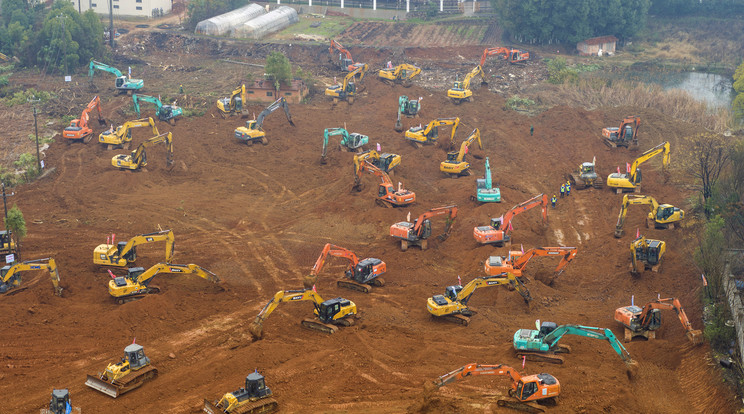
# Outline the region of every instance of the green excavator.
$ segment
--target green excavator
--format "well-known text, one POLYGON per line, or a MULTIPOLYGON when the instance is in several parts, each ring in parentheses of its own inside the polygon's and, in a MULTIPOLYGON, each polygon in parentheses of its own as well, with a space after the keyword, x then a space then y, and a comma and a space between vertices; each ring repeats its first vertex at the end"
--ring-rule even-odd
POLYGON ((147 102, 155 104, 157 106, 156 115, 159 120, 167 122, 172 125, 175 125, 175 118, 183 114, 183 109, 175 105, 164 105, 159 98, 146 95, 139 95, 135 93, 132 96, 134 108, 137 114, 137 117, 140 117, 140 108, 139 101, 147 102))

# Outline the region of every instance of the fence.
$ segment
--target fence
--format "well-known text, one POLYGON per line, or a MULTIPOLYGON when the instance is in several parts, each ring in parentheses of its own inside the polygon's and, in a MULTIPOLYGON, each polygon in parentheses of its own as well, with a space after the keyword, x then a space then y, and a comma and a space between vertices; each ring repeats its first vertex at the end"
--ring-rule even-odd
POLYGON ((315 13, 316 7, 329 8, 323 10, 331 10, 347 14, 353 17, 363 17, 354 15, 353 10, 361 10, 366 9, 395 11, 413 14, 409 16, 402 16, 398 18, 416 18, 421 17, 428 13, 439 15, 463 14, 467 15, 484 14, 493 14, 490 1, 435 0, 431 2, 419 0, 273 0, 269 2, 257 2, 261 4, 281 4, 300 10, 300 6, 306 6, 303 11, 308 10, 307 7, 311 7, 311 12, 315 13))

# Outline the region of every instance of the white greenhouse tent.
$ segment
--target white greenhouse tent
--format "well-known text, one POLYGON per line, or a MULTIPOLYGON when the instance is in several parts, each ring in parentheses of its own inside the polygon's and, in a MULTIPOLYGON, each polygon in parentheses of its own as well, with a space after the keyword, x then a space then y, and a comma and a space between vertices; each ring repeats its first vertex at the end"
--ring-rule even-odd
POLYGON ((298 14, 296 10, 287 6, 281 6, 276 9, 266 14, 248 21, 236 28, 234 33, 236 37, 242 37, 246 38, 259 39, 267 35, 281 30, 295 23, 299 22, 298 14))
POLYGON ((218 36, 228 34, 239 26, 250 20, 266 14, 266 10, 262 6, 255 4, 251 4, 221 15, 215 16, 209 19, 203 20, 196 25, 195 33, 218 36))

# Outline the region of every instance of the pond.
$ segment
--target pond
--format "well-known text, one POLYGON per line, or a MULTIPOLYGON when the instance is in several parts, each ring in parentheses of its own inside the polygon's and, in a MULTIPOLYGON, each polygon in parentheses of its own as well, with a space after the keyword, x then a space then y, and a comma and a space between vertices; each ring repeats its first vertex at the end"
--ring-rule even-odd
POLYGON ((696 72, 652 71, 647 72, 635 71, 625 73, 624 79, 660 85, 665 90, 680 89, 688 92, 696 99, 706 102, 710 108, 721 107, 725 107, 730 108, 736 93, 733 88, 733 81, 731 77, 712 73, 696 72))

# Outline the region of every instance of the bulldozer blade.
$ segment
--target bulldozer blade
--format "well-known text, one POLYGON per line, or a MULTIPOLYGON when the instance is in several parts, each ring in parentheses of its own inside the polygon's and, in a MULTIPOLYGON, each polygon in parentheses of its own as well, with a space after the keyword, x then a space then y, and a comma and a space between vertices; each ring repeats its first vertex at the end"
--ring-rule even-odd
POLYGON ((107 382, 102 380, 95 376, 87 375, 87 379, 85 385, 101 392, 112 397, 113 398, 117 398, 119 394, 119 389, 113 385, 107 382))
POLYGON ((699 345, 703 343, 704 342, 704 338, 701 330, 691 330, 687 332, 687 336, 693 345, 699 345))
POLYGON ((204 406, 203 410, 205 413, 212 414, 219 414, 223 412, 223 411, 218 408, 217 408, 215 404, 205 399, 204 400, 204 406))

